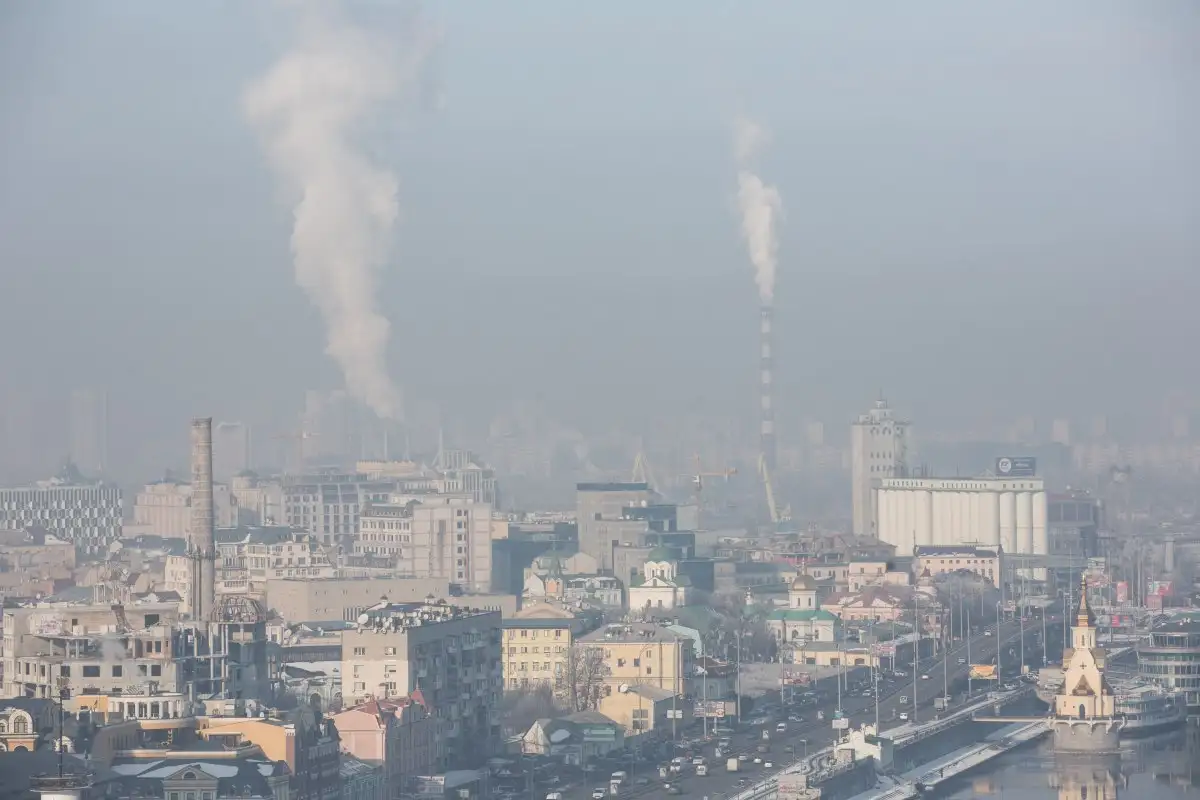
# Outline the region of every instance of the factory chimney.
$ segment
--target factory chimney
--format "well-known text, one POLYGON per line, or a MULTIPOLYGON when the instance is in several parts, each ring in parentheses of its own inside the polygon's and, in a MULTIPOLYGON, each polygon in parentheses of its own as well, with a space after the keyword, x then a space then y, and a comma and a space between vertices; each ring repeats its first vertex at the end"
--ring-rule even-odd
POLYGON ((188 546, 191 568, 191 612, 194 620, 207 620, 215 604, 216 556, 214 541, 214 526, 212 418, 196 418, 192 420, 191 437, 192 479, 192 507, 191 528, 188 546))
POLYGON ((773 307, 769 304, 764 304, 761 308, 760 342, 761 404, 760 431, 760 452, 767 467, 772 473, 776 467, 776 446, 774 424, 773 397, 773 359, 772 344, 773 340, 772 327, 773 307))

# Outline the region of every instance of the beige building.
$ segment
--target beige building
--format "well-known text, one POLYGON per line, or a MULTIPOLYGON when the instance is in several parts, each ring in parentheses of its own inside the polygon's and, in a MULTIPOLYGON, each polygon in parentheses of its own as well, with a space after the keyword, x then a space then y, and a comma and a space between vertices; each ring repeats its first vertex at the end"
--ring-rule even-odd
POLYGON ((670 737, 673 728, 677 731, 685 730, 692 720, 692 703, 685 702, 685 698, 669 690, 647 685, 622 684, 600 699, 597 711, 620 725, 628 734, 637 735, 654 731, 666 731, 666 735, 670 737))
POLYGON ((999 588, 1002 580, 1002 550, 996 547, 981 547, 966 545, 922 545, 916 547, 913 568, 918 575, 927 571, 932 576, 963 571, 970 572, 999 588))
POLYGON ((521 689, 537 685, 547 685, 553 688, 556 694, 567 696, 570 692, 569 666, 575 637, 581 628, 582 620, 572 611, 556 604, 543 602, 533 604, 504 619, 504 683, 507 690, 521 689))
POLYGON ((354 553, 392 559, 399 574, 418 578, 441 578, 473 591, 486 592, 490 590, 492 565, 493 509, 490 504, 476 502, 470 495, 426 494, 422 495, 392 495, 388 503, 375 503, 363 510, 353 545, 354 553))
POLYGON ((868 586, 879 585, 907 586, 912 583, 912 574, 903 569, 896 569, 891 561, 884 559, 852 559, 847 567, 847 587, 850 592, 857 592, 868 586))
MULTIPOLYGON (((129 537, 148 534, 174 538, 186 538, 190 532, 192 497, 192 488, 190 484, 167 479, 144 485, 135 498, 132 523, 123 524, 122 537, 129 537)), ((232 527, 239 524, 239 507, 228 484, 213 484, 214 515, 217 527, 232 527)))
POLYGON ((76 565, 75 548, 71 543, 48 534, 39 528, 30 528, 24 530, 0 531, 0 572, 21 572, 30 577, 67 577, 76 565))
POLYGON ((407 603, 378 607, 363 613, 357 629, 342 633, 342 691, 347 702, 414 696, 418 692, 444 723, 439 735, 444 738, 447 762, 457 765, 473 764, 491 756, 498 744, 500 728, 496 710, 502 688, 501 648, 502 644, 501 614, 440 603, 407 603))
POLYGON ((609 689, 614 691, 622 685, 654 686, 680 696, 687 692, 688 681, 694 672, 693 641, 662 626, 640 623, 616 623, 607 625, 580 638, 579 643, 598 650, 602 653, 608 676, 606 680, 609 689))
POLYGON ((180 692, 183 685, 174 650, 177 640, 173 629, 180 616, 178 604, 152 603, 121 608, 118 614, 112 606, 51 604, 3 609, 3 696, 56 698, 58 679, 66 681, 75 704, 84 696, 126 696, 133 707, 131 716, 136 716, 136 703, 153 704, 159 716, 183 710, 180 692))
POLYGON ((377 605, 383 600, 401 603, 422 601, 425 597, 444 598, 449 597, 449 584, 446 580, 399 577, 381 578, 294 578, 271 578, 266 581, 266 606, 276 610, 288 623, 335 620, 353 622, 368 609, 377 605))

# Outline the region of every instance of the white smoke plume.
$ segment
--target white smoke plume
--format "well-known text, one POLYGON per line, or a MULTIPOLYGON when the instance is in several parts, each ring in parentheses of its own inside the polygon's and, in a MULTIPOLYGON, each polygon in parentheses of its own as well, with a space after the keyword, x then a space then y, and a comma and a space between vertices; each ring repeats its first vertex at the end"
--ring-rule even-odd
POLYGON ((769 305, 773 303, 778 249, 777 225, 783 214, 781 196, 775 187, 765 184, 754 170, 754 162, 759 151, 769 143, 769 133, 760 125, 743 117, 735 120, 734 137, 734 153, 738 167, 738 183, 737 202, 741 220, 742 235, 746 242, 762 304, 769 305))
POLYGON ((296 279, 321 312, 327 327, 327 352, 340 365, 348 390, 384 419, 401 416, 401 393, 387 372, 386 353, 391 325, 376 307, 377 277, 387 259, 399 212, 397 179, 386 167, 373 163, 358 145, 355 136, 407 90, 416 88, 422 66, 437 40, 414 20, 404 34, 354 26, 331 0, 302 0, 289 4, 298 14, 295 40, 285 55, 247 89, 243 97, 244 114, 259 134, 271 164, 296 200, 291 241, 296 279))

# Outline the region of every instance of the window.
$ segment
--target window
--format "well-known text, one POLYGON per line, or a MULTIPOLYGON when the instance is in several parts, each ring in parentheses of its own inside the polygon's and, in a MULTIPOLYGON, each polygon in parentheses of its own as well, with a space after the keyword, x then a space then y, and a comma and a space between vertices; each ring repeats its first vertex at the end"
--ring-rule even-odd
POLYGON ((82 668, 82 676, 86 678, 90 677, 93 678, 100 678, 100 665, 84 665, 82 668))
POLYGON ((23 716, 18 716, 13 719, 12 724, 13 734, 28 734, 28 720, 23 716))
POLYGON ((64 664, 60 666, 60 675, 64 677, 71 677, 70 664, 64 664))
POLYGON ((162 669, 161 665, 152 665, 150 669, 151 675, 155 677, 160 677, 162 674, 162 669))
POLYGON ((396 647, 384 647, 384 656, 396 656, 396 647))
POLYGON ((353 650, 353 656, 366 656, 366 647, 354 647, 353 650))
POLYGON ((112 671, 112 677, 116 678, 123 676, 123 667, 120 665, 115 665, 111 667, 112 671))

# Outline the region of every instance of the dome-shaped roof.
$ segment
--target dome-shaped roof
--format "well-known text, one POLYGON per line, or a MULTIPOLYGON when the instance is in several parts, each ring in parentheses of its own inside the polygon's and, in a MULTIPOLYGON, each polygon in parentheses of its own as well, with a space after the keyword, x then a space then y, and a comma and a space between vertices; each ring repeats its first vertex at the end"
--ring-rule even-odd
POLYGON ((656 562, 663 561, 674 561, 674 556, 671 550, 665 547, 660 546, 652 549, 647 556, 647 560, 656 562))
POLYGON ((222 597, 210 613, 210 621, 218 623, 255 624, 261 622, 265 622, 269 617, 263 605, 256 600, 245 595, 227 594, 222 597))
POLYGON ((815 582, 812 577, 806 574, 800 574, 792 582, 790 587, 792 591, 811 591, 815 590, 816 586, 815 582))

